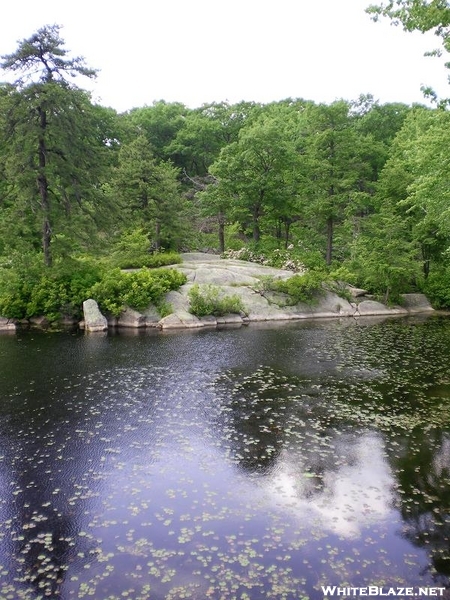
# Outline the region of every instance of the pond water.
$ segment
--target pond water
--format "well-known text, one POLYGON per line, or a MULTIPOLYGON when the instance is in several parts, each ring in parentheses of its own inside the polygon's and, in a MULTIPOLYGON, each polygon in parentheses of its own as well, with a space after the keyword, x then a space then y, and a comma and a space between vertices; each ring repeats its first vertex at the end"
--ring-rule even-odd
POLYGON ((170 334, 145 332, 93 335, 27 332, 0 336, 0 600, 52 598, 93 598, 99 600, 262 599, 322 599, 321 586, 448 586, 450 571, 450 319, 442 317, 384 320, 369 319, 313 322, 170 334))

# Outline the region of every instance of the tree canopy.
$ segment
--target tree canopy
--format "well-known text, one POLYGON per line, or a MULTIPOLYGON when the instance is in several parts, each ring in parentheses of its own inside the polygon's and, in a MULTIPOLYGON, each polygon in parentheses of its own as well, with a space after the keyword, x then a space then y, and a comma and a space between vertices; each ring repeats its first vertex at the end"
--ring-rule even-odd
POLYGON ((69 214, 72 203, 79 203, 88 194, 94 169, 90 166, 97 163, 98 148, 93 137, 92 114, 88 95, 78 87, 69 85, 66 77, 80 75, 92 77, 96 72, 87 68, 81 58, 69 59, 60 37, 58 25, 42 28, 30 38, 22 41, 15 53, 3 57, 2 68, 21 74, 14 84, 4 86, 2 91, 4 151, 4 167, 10 193, 15 189, 16 201, 13 210, 22 205, 28 206, 32 214, 40 214, 42 247, 45 264, 50 267, 52 260, 51 244, 54 232, 55 210, 62 210, 69 214))
MULTIPOLYGON (((37 260, 48 268, 95 257, 96 263, 115 259, 117 264, 161 264, 163 252, 184 250, 218 252, 246 249, 247 256, 262 256, 281 264, 281 255, 291 264, 323 273, 338 269, 355 283, 391 299, 403 291, 426 289, 429 281, 446 298, 436 281, 450 280, 446 259, 450 248, 450 226, 448 178, 449 112, 437 107, 433 109, 396 103, 381 104, 370 94, 322 105, 299 97, 264 104, 217 102, 190 109, 180 102, 159 101, 124 113, 93 103, 90 95, 78 85, 81 76, 96 76, 81 57, 70 57, 57 25, 43 27, 31 37, 20 42, 16 52, 4 57, 1 67, 17 79, 0 87, 0 281, 5 270, 37 260), (123 251, 124 261, 116 258, 123 251)), ((409 28, 434 26, 442 38, 448 25, 446 2, 396 2, 370 8, 374 16, 386 15, 409 28)))

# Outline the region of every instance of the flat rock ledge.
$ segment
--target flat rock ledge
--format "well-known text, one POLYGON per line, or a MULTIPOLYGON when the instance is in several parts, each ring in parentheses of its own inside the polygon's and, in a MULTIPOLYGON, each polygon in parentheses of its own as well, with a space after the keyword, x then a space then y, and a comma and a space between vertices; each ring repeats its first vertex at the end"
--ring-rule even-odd
MULTIPOLYGON (((405 294, 402 299, 402 306, 389 307, 367 297, 367 291, 349 286, 342 287, 350 301, 333 292, 325 291, 313 305, 300 303, 294 306, 288 306, 289 298, 284 294, 265 291, 258 291, 264 278, 287 279, 293 275, 292 271, 284 270, 233 259, 223 259, 214 255, 199 253, 187 253, 182 255, 183 263, 170 266, 186 274, 187 282, 177 291, 172 291, 167 294, 165 300, 171 305, 173 312, 160 320, 151 308, 145 313, 130 319, 123 319, 123 315, 113 324, 120 327, 156 327, 162 330, 237 327, 254 322, 289 321, 315 318, 329 318, 401 315, 434 311, 424 294, 405 294), (197 317, 189 312, 189 291, 195 284, 219 286, 222 295, 238 295, 246 310, 245 314, 230 314, 218 317, 213 316, 197 317)), ((132 311, 127 310, 126 314, 131 315, 132 311)))
MULTIPOLYGON (((289 321, 305 319, 382 316, 404 316, 420 313, 432 313, 433 309, 424 294, 403 294, 400 306, 389 307, 368 297, 366 290, 343 285, 342 289, 346 292, 344 298, 331 291, 324 291, 313 305, 300 303, 293 306, 289 305, 289 299, 285 294, 262 290, 264 278, 286 279, 294 275, 291 271, 279 269, 233 259, 222 259, 218 256, 199 253, 187 253, 182 255, 183 263, 170 266, 186 275, 187 283, 178 290, 167 293, 165 299, 171 306, 173 313, 161 319, 153 305, 142 313, 128 308, 117 318, 108 319, 101 313, 95 300, 89 299, 83 303, 84 319, 79 325, 88 332, 105 331, 109 328, 157 328, 161 330, 237 327, 254 322, 289 321), (218 317, 213 316, 197 317, 189 312, 189 291, 195 284, 219 286, 221 295, 238 295, 245 308, 245 314, 231 314, 218 317)), ((16 331, 16 324, 11 320, 0 317, 0 331, 16 331)))

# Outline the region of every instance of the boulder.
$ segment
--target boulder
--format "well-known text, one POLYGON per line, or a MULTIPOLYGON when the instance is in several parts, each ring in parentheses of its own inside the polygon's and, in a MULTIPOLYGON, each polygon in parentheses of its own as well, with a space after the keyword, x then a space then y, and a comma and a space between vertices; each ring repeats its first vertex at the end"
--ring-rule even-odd
POLYGON ((198 317, 188 312, 187 310, 179 309, 176 314, 184 326, 190 328, 202 327, 205 323, 201 321, 198 317))
POLYGON ((76 325, 77 323, 77 319, 73 317, 67 315, 63 315, 59 321, 59 324, 63 326, 64 327, 72 327, 76 325))
POLYGON ((401 296, 402 300, 402 305, 409 313, 416 312, 423 312, 434 311, 429 301, 425 295, 420 293, 411 293, 409 294, 404 294, 401 296))
POLYGON ((188 292, 192 285, 186 284, 180 287, 179 291, 170 291, 166 294, 165 298, 166 302, 168 302, 172 308, 173 312, 177 312, 181 310, 187 311, 189 309, 189 305, 188 292))
POLYGON ((161 316, 153 305, 150 305, 143 313, 143 314, 145 318, 145 323, 147 327, 157 327, 159 320, 160 322, 161 316))
POLYGON ((50 323, 46 316, 34 316, 29 319, 29 323, 34 327, 41 328, 45 328, 49 327, 50 323))
POLYGON ((346 285, 344 289, 354 298, 359 298, 368 294, 367 290, 362 289, 354 287, 350 285, 346 285))
POLYGON ((14 322, 13 322, 9 319, 2 317, 0 317, 0 331, 3 332, 9 331, 12 332, 16 330, 16 326, 14 322))
POLYGON ((185 326, 179 317, 174 313, 173 313, 161 319, 158 323, 158 328, 163 329, 163 330, 168 329, 185 328, 185 326))
POLYGON ((84 327, 86 331, 93 332, 100 331, 104 331, 108 329, 107 319, 100 311, 98 305, 96 301, 92 299, 88 299, 83 302, 84 323, 84 327))
POLYGON ((345 299, 330 291, 325 291, 317 300, 317 304, 311 306, 312 315, 317 317, 322 316, 326 317, 341 316, 353 316, 355 312, 354 307, 345 299))
POLYGON ((137 328, 146 326, 146 317, 142 314, 135 310, 127 306, 124 311, 120 315, 117 322, 117 326, 124 327, 137 328))
POLYGON ((241 316, 237 314, 227 314, 220 317, 217 317, 216 322, 217 320, 217 325, 237 324, 241 325, 244 323, 241 316))
POLYGON ((293 275, 292 271, 279 269, 235 259, 221 259, 218 255, 198 253, 187 253, 182 255, 183 263, 169 266, 184 273, 187 277, 187 283, 180 287, 178 291, 170 291, 165 296, 165 301, 171 305, 173 313, 161 320, 153 307, 143 313, 148 327, 154 326, 164 329, 211 327, 246 324, 255 322, 293 320, 313 318, 353 317, 379 315, 385 318, 390 315, 407 315, 411 312, 425 312, 433 310, 426 298, 419 294, 404 294, 403 306, 388 307, 367 294, 366 290, 354 287, 340 281, 337 288, 332 291, 326 290, 317 298, 315 303, 299 303, 291 306, 292 298, 281 292, 270 290, 264 281, 272 279, 287 279, 293 275), (198 318, 189 313, 189 291, 194 284, 218 286, 221 296, 230 296, 237 295, 242 301, 246 315, 228 315, 218 318, 211 316, 198 318))
POLYGON ((217 319, 215 316, 211 315, 205 315, 207 316, 200 317, 199 320, 202 324, 203 326, 208 327, 217 327, 217 319))

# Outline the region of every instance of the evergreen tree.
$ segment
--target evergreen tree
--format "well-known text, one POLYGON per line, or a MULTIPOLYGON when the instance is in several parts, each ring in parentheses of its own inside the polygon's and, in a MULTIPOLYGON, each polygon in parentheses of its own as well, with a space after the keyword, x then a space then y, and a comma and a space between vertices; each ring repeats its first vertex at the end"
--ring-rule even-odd
POLYGON ((72 205, 81 203, 86 195, 92 190, 94 173, 93 165, 99 164, 99 147, 92 138, 92 114, 89 96, 67 80, 80 75, 91 77, 95 76, 95 71, 86 67, 82 58, 68 58, 64 43, 59 34, 60 26, 44 26, 29 38, 21 41, 15 53, 3 57, 2 68, 20 75, 13 84, 3 86, 2 97, 4 128, 3 133, 3 165, 11 208, 20 213, 28 210, 28 216, 40 215, 41 243, 45 265, 52 266, 51 242, 58 228, 58 219, 69 215, 72 205))
POLYGON ((121 199, 123 208, 131 214, 131 218, 138 227, 142 227, 149 232, 149 248, 160 249, 162 245, 177 246, 180 240, 182 227, 182 205, 180 187, 178 180, 178 171, 171 163, 157 160, 154 155, 152 148, 146 137, 142 135, 131 142, 122 146, 119 153, 119 162, 112 185, 121 199))

